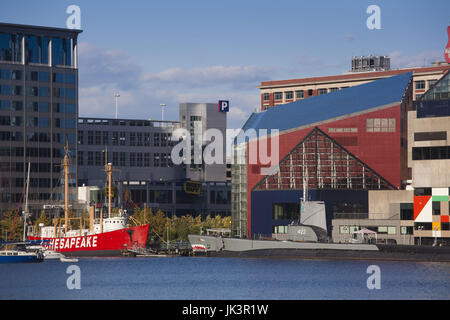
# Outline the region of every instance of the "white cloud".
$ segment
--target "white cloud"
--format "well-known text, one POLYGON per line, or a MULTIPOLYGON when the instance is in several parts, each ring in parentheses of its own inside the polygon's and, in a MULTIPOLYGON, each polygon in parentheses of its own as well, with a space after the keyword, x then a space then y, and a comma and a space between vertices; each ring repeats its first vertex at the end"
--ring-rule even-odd
POLYGON ((270 74, 274 72, 274 69, 269 67, 245 66, 207 66, 209 67, 195 68, 191 69, 173 68, 167 69, 157 73, 149 72, 143 75, 142 81, 158 82, 181 85, 187 87, 200 87, 204 86, 209 87, 216 85, 229 85, 236 89, 242 88, 242 85, 246 86, 250 85, 254 87, 263 79, 268 78, 270 74))
POLYGON ((388 55, 391 59, 391 68, 406 68, 419 67, 430 66, 433 62, 442 60, 442 53, 435 51, 428 51, 424 52, 414 55, 409 55, 397 50, 392 52, 388 55))
POLYGON ((113 95, 116 91, 120 92, 118 117, 127 118, 146 118, 160 119, 161 115, 160 103, 166 103, 165 120, 178 120, 178 103, 183 102, 216 102, 220 99, 230 100, 231 107, 228 119, 228 128, 240 128, 252 112, 259 107, 260 99, 259 92, 256 87, 262 79, 270 79, 274 69, 269 67, 247 66, 210 66, 199 68, 186 69, 175 67, 158 72, 150 72, 145 70, 145 66, 136 64, 126 53, 116 50, 107 50, 96 45, 88 43, 81 43, 79 47, 79 82, 80 116, 114 117, 115 111, 115 101, 113 95))

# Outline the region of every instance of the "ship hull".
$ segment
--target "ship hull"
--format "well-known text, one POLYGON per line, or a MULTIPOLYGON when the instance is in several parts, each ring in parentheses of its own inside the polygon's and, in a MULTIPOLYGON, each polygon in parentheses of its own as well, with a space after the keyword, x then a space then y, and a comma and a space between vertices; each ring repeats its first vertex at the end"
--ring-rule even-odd
POLYGON ((27 255, 13 256, 4 256, 0 255, 0 263, 35 263, 42 262, 43 258, 35 254, 31 255, 27 255))
POLYGON ((260 258, 285 258, 318 259, 359 260, 400 261, 450 262, 450 247, 435 247, 396 245, 391 245, 347 244, 325 243, 316 243, 270 240, 259 240, 228 238, 224 238, 212 236, 196 235, 190 235, 188 236, 194 255, 200 255, 214 257, 260 258))
MULTIPOLYGON (((146 244, 149 227, 148 223, 147 225, 121 229, 113 231, 84 236, 51 238, 43 238, 42 240, 47 240, 49 243, 45 246, 50 250, 62 253, 67 256, 120 256, 129 248, 136 246, 145 246, 146 244)), ((28 240, 40 240, 42 238, 30 236, 28 240)))

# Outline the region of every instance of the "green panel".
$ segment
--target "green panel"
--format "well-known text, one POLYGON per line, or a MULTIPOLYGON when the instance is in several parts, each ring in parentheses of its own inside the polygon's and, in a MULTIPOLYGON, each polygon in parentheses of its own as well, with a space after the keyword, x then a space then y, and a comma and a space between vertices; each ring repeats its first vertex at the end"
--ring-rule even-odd
POLYGON ((445 201, 449 201, 449 196, 432 196, 432 201, 437 201, 441 202, 445 201))

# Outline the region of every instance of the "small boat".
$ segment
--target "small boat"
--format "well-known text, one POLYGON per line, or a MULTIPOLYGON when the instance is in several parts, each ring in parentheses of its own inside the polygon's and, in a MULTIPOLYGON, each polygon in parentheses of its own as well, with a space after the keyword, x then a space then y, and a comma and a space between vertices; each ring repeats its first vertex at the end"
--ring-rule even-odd
POLYGON ((19 250, 2 250, 4 251, 0 251, 0 263, 29 263, 42 262, 44 259, 42 253, 38 252, 30 252, 19 250))
POLYGON ((76 258, 68 258, 64 256, 61 256, 60 259, 61 262, 78 262, 78 259, 76 258))
POLYGON ((47 260, 51 260, 64 258, 64 255, 58 252, 51 250, 45 250, 43 251, 44 259, 47 260))

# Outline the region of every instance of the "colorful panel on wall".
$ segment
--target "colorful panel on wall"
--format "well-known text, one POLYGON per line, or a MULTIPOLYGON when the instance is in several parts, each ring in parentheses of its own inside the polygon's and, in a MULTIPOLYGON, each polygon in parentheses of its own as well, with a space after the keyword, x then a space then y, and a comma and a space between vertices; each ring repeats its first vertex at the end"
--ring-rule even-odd
POLYGON ((414 199, 414 221, 417 222, 432 222, 432 197, 430 196, 415 196, 414 199))
POLYGON ((440 231, 440 225, 443 222, 449 222, 449 203, 450 199, 449 192, 449 188, 431 188, 431 195, 425 196, 414 196, 414 222, 433 222, 433 231, 440 231), (435 219, 432 218, 434 213, 435 219), (438 226, 439 230, 435 230, 438 226))

